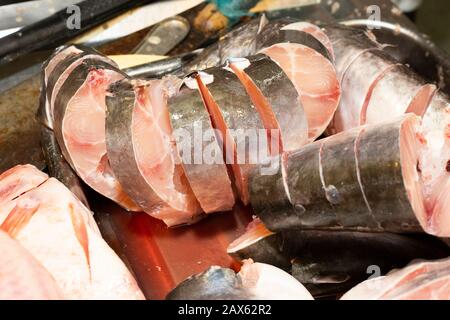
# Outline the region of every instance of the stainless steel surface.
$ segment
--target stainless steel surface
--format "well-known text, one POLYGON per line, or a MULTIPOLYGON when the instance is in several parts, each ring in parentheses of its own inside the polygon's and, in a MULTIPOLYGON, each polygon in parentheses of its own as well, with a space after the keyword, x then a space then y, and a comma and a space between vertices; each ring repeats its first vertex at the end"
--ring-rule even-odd
POLYGON ((68 7, 69 6, 80 2, 82 0, 37 0, 33 1, 30 1, 0 6, 0 30, 16 28, 22 27, 26 25, 31 24, 47 17, 56 12, 68 7))
POLYGON ((148 63, 127 68, 123 70, 127 74, 132 77, 146 78, 147 79, 154 78, 158 78, 170 73, 177 74, 184 65, 199 55, 204 49, 198 49, 192 52, 180 55, 174 56, 148 63))
POLYGON ((133 52, 137 54, 145 54, 164 55, 171 51, 175 47, 187 36, 191 28, 188 20, 180 16, 175 16, 164 20, 153 27, 133 52))

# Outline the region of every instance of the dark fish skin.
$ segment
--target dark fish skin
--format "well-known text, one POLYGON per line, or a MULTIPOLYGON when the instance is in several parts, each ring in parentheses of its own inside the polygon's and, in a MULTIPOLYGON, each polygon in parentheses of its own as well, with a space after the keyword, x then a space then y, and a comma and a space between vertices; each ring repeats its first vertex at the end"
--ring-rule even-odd
POLYGON ((300 282, 317 298, 333 298, 345 292, 358 283, 367 279, 379 270, 381 276, 394 268, 400 268, 405 266, 414 259, 438 259, 446 257, 450 254, 450 249, 434 237, 423 235, 402 235, 387 233, 376 233, 341 231, 307 230, 290 230, 268 236, 230 255, 240 260, 251 258, 256 262, 262 262, 270 264, 289 272, 300 282))
MULTIPOLYGON (((77 59, 86 54, 98 54, 94 49, 81 46, 74 46, 79 49, 84 51, 79 54, 74 54, 70 55, 58 63, 49 77, 46 85, 44 80, 45 74, 41 71, 41 92, 38 111, 36 116, 40 124, 42 153, 44 157, 49 175, 57 179, 61 182, 89 209, 89 204, 83 191, 82 185, 81 181, 64 157, 59 146, 53 130, 53 122, 46 105, 46 101, 50 101, 51 95, 56 81, 68 66, 77 59)), ((69 46, 62 46, 55 51, 43 64, 43 69, 45 69, 50 61, 59 53, 69 46)))
POLYGON ((188 278, 182 282, 167 295, 166 299, 169 300, 249 300, 251 297, 242 286, 240 279, 232 269, 213 266, 201 273, 188 278))
POLYGON ((282 28, 285 26, 298 21, 292 18, 286 17, 269 21, 262 27, 260 29, 256 37, 256 49, 260 49, 271 45, 275 43, 271 43, 273 40, 279 38, 280 30, 282 28))
POLYGON ((201 70, 220 65, 221 61, 219 46, 220 40, 216 42, 205 48, 201 54, 183 67, 179 72, 179 75, 186 75, 197 70, 201 70))
POLYGON ((363 226, 371 230, 376 230, 378 227, 377 223, 369 212, 366 204, 364 200, 364 194, 359 185, 357 171, 359 170, 356 156, 355 155, 355 145, 361 133, 360 129, 356 129, 335 136, 331 139, 322 140, 320 161, 324 183, 326 189, 325 194, 326 200, 331 203, 337 218, 343 226, 363 229, 363 226))
POLYGON ((275 231, 289 229, 293 227, 304 226, 308 228, 341 228, 341 224, 333 207, 331 202, 327 199, 325 190, 322 183, 320 154, 322 141, 307 145, 297 151, 285 153, 286 181, 290 196, 290 199, 295 211, 295 215, 290 217, 289 222, 287 219, 281 226, 273 226, 261 216, 261 218, 270 230, 275 231))
MULTIPOLYGON (((73 63, 79 59, 83 57, 90 56, 91 59, 106 60, 107 58, 92 48, 78 45, 73 45, 73 47, 82 51, 79 53, 74 53, 70 54, 58 63, 55 67, 53 71, 49 76, 47 83, 46 94, 47 92, 47 98, 49 102, 54 91, 53 90, 55 85, 58 80, 67 68, 73 63)), ((70 46, 66 46, 58 50, 59 52, 68 47, 70 46)))
POLYGON ((151 212, 159 209, 160 203, 151 201, 148 199, 155 199, 155 194, 149 187, 139 170, 135 159, 131 133, 131 125, 134 106, 136 97, 133 86, 129 78, 124 80, 111 84, 109 91, 111 95, 106 97, 106 103, 107 107, 106 116, 106 141, 109 161, 117 178, 126 191, 140 207, 151 212))
POLYGON ((265 224, 269 229, 276 228, 289 227, 291 218, 293 220, 292 225, 296 220, 296 212, 290 201, 289 196, 286 189, 285 190, 284 180, 281 168, 282 165, 281 156, 277 156, 272 160, 278 167, 276 174, 267 175, 261 174, 260 168, 255 168, 250 175, 249 180, 250 203, 256 215, 260 217, 265 217, 265 224))
MULTIPOLYGON (((93 68, 108 69, 124 74, 114 66, 113 62, 110 63, 93 59, 84 60, 78 67, 76 67, 62 86, 55 99, 54 116, 54 130, 58 143, 65 158, 75 171, 73 163, 71 161, 70 156, 65 146, 64 139, 62 135, 62 124, 67 105, 70 100, 85 81, 89 73, 93 68)), ((123 77, 126 77, 125 73, 123 77)))
POLYGON ((361 175, 361 182, 373 215, 375 219, 379 222, 382 229, 396 231, 408 231, 417 232, 422 230, 416 217, 411 207, 404 184, 401 171, 402 166, 400 156, 400 132, 402 121, 398 121, 387 125, 384 123, 372 126, 370 130, 366 130, 360 137, 358 154, 359 168, 361 175))
POLYGON ((280 232, 276 234, 271 234, 258 241, 236 251, 228 252, 232 257, 240 261, 251 258, 253 261, 272 265, 284 270, 290 272, 292 263, 290 258, 283 250, 285 246, 280 232))
POLYGON ((297 149, 300 145, 301 138, 301 134, 304 134, 306 140, 307 132, 307 119, 297 91, 293 84, 279 66, 267 56, 263 54, 258 54, 248 58, 250 65, 244 69, 245 73, 252 81, 266 99, 270 106, 279 125, 282 139, 283 150, 297 149))
MULTIPOLYGON (((210 164, 206 163, 203 158, 196 161, 195 157, 196 153, 195 143, 189 143, 189 155, 180 154, 185 171, 186 176, 194 193, 202 208, 206 212, 226 211, 231 210, 234 204, 234 192, 232 188, 230 178, 225 163, 215 163, 210 164), (217 204, 217 199, 224 200, 217 204), (205 183, 209 185, 205 189, 205 183), (217 205, 210 205, 215 202, 217 205)), ((220 148, 220 142, 215 135, 210 136, 211 140, 207 141, 201 137, 196 137, 196 132, 206 133, 204 131, 213 129, 210 117, 203 102, 199 90, 190 88, 183 84, 178 93, 174 96, 169 98, 168 105, 171 124, 174 132, 183 130, 190 137, 192 142, 196 139, 201 139, 202 143, 201 150, 207 150, 208 146, 214 145, 216 150, 220 150, 220 154, 216 157, 223 159, 222 148, 220 148)), ((191 81, 195 81, 195 77, 196 73, 189 76, 191 81)), ((178 148, 183 148, 181 142, 177 142, 178 148)))
POLYGON ((182 73, 186 74, 193 71, 200 70, 220 65, 226 62, 227 59, 234 57, 244 57, 249 56, 255 53, 256 45, 256 36, 261 27, 266 23, 265 17, 253 19, 229 32, 221 38, 215 43, 208 47, 196 58, 182 69, 182 73))
POLYGON ((93 48, 80 45, 75 45, 71 44, 58 47, 42 65, 42 71, 40 75, 41 85, 41 92, 38 111, 37 109, 37 118, 40 123, 53 130, 52 116, 48 108, 49 106, 46 101, 50 102, 54 87, 59 78, 72 63, 81 58, 88 55, 95 59, 97 56, 99 60, 105 60, 106 58, 93 48), (45 70, 50 62, 59 54, 70 47, 80 50, 82 52, 75 53, 71 53, 63 59, 57 63, 52 72, 48 75, 47 84, 45 80, 45 70))
POLYGON ((245 205, 248 203, 247 177, 250 170, 258 164, 251 161, 251 159, 258 160, 259 137, 259 133, 264 131, 264 126, 255 107, 252 103, 247 93, 236 75, 232 72, 220 67, 215 67, 202 71, 213 76, 213 80, 210 84, 205 84, 210 94, 220 109, 221 114, 228 130, 243 130, 242 134, 237 134, 232 137, 236 143, 235 158, 226 152, 227 163, 237 163, 241 169, 243 179, 243 183, 241 193, 241 198, 245 205), (246 130, 249 130, 250 134, 246 139, 246 130), (245 147, 244 151, 239 145, 245 147), (245 163, 239 162, 241 159, 245 163))
MULTIPOLYGON (((106 100, 107 109, 106 114, 106 142, 109 161, 116 177, 128 195, 145 211, 149 213, 157 213, 163 211, 169 206, 151 187, 143 176, 139 168, 135 155, 135 147, 132 134, 133 115, 136 98, 135 87, 140 87, 151 86, 152 81, 136 80, 135 84, 132 79, 125 79, 111 84, 106 100)), ((182 224, 189 224, 198 221, 199 217, 186 217, 182 224)), ((160 213, 159 217, 164 219, 164 215, 160 213)))
POLYGON ((386 233, 378 233, 331 231, 306 231, 301 235, 294 231, 288 231, 282 235, 284 244, 288 243, 293 246, 286 251, 289 256, 294 256, 294 252, 298 253, 292 263, 291 273, 294 277, 305 285, 314 296, 326 296, 342 294, 355 285, 372 276, 387 274, 391 269, 404 267, 414 259, 440 259, 448 256, 450 252, 447 248, 434 238, 426 236, 408 236, 386 233))
POLYGON ((84 194, 80 179, 78 177, 64 158, 58 145, 53 131, 46 127, 41 125, 41 144, 49 175, 57 179, 61 182, 89 209, 89 204, 84 194))
POLYGON ((203 72, 213 76, 214 78, 213 82, 205 85, 222 112, 223 117, 229 129, 265 129, 256 110, 244 88, 235 74, 221 67, 205 69, 203 72))
POLYGON ((255 177, 251 178, 251 201, 255 211, 270 231, 277 232, 296 228, 311 229, 343 229, 356 231, 391 232, 423 232, 409 200, 403 179, 400 146, 401 129, 404 121, 412 120, 413 115, 389 122, 360 128, 356 139, 354 133, 345 132, 308 145, 296 151, 284 153, 283 164, 286 172, 283 176, 255 177), (276 196, 267 201, 262 198, 268 197, 267 190, 271 190, 276 196), (285 200, 290 199, 290 204, 285 200))
POLYGON ((40 74, 40 89, 39 106, 36 113, 37 118, 40 123, 48 128, 53 129, 52 117, 50 114, 50 110, 48 110, 46 100, 47 102, 48 96, 47 87, 45 81, 45 73, 44 71, 48 65, 51 60, 63 50, 67 48, 66 46, 62 46, 57 48, 42 65, 42 70, 40 74))

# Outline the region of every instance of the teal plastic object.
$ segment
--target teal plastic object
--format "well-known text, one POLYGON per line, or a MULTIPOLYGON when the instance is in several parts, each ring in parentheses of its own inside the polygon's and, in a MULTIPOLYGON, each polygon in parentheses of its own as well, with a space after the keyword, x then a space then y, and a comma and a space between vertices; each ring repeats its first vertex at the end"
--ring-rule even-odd
POLYGON ((231 20, 236 20, 244 16, 249 16, 249 10, 257 4, 260 0, 209 0, 209 2, 214 3, 220 12, 231 20))

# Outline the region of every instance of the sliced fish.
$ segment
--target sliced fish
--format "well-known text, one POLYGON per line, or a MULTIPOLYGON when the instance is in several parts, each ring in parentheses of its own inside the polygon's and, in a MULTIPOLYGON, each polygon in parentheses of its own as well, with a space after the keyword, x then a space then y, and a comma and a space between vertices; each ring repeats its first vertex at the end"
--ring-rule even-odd
POLYGON ((235 201, 233 188, 224 159, 223 149, 214 129, 210 116, 200 94, 196 80, 197 74, 186 77, 178 93, 169 98, 168 105, 172 129, 176 140, 177 149, 184 167, 186 176, 193 191, 202 209, 207 213, 232 210, 235 201))
POLYGON ((126 76, 117 69, 112 61, 107 62, 96 59, 83 59, 80 64, 75 67, 62 84, 54 100, 53 113, 55 135, 64 156, 81 179, 88 185, 101 194, 113 200, 126 209, 139 212, 139 207, 129 198, 116 178, 109 164, 106 148, 105 125, 105 115, 106 107, 105 98, 108 87, 113 82, 123 79, 126 76))
POLYGON ((429 223, 429 227, 433 234, 445 236, 450 234, 450 225, 448 222, 450 210, 450 115, 450 97, 438 90, 433 97, 423 117, 423 136, 426 141, 426 148, 422 154, 420 161, 421 176, 424 182, 425 189, 426 209, 430 218, 429 223))
POLYGON ((334 62, 335 58, 334 51, 331 41, 328 37, 326 33, 318 26, 308 22, 304 21, 296 22, 287 25, 281 28, 281 30, 294 30, 303 32, 307 33, 311 35, 315 38, 322 43, 322 44, 327 50, 330 57, 334 62))
POLYGON ((297 228, 346 229, 360 231, 419 232, 426 228, 426 223, 422 181, 417 170, 417 164, 423 142, 418 138, 418 126, 419 120, 416 116, 409 114, 393 121, 371 126, 361 127, 353 131, 341 133, 308 145, 296 151, 284 153, 282 176, 258 177, 252 178, 252 196, 258 190, 270 190, 275 188, 278 201, 274 204, 271 198, 265 207, 257 195, 252 200, 255 212, 272 232, 297 228), (282 206, 287 203, 286 198, 290 203, 283 211, 282 206))
POLYGON ((365 31, 361 29, 348 27, 341 25, 332 24, 334 25, 328 25, 324 27, 324 32, 331 41, 335 58, 335 66, 339 81, 341 84, 344 75, 349 67, 357 57, 367 51, 377 49, 381 49, 382 47, 376 40, 375 36, 369 31, 365 31))
MULTIPOLYGON (((284 150, 291 150, 299 148, 307 142, 308 132, 308 125, 306 116, 298 94, 292 83, 280 67, 267 56, 260 54, 247 59, 245 58, 229 60, 228 65, 241 81, 258 112, 266 130, 268 131, 268 142, 272 139, 270 132, 280 132, 275 138, 279 139, 280 152, 284 150)), ((271 155, 276 155, 272 151, 271 155)))
POLYGON ((258 164, 260 149, 259 151, 261 134, 262 134, 265 143, 265 130, 256 108, 251 101, 236 75, 232 72, 220 67, 205 69, 197 79, 200 91, 208 111, 211 117, 214 128, 220 133, 222 145, 225 152, 226 163, 230 165, 234 176, 234 182, 241 200, 244 204, 248 204, 249 200, 248 185, 248 176, 253 167, 258 164))
POLYGON ((106 98, 107 109, 106 118, 106 138, 108 157, 112 168, 117 178, 128 194, 149 214, 164 221, 168 226, 189 223, 202 211, 190 187, 184 172, 183 166, 177 156, 176 146, 173 140, 167 104, 171 84, 174 80, 161 80, 145 81, 125 79, 111 85, 106 98))
POLYGON ((343 77, 341 84, 341 89, 342 93, 340 103, 335 115, 332 126, 331 131, 333 133, 344 131, 358 126, 365 123, 361 118, 365 116, 367 107, 371 99, 372 93, 374 88, 387 72, 399 64, 395 60, 391 58, 387 54, 380 50, 366 51, 357 57, 348 68, 343 77))
POLYGON ((281 43, 262 50, 261 53, 263 53, 279 64, 296 88, 305 111, 308 121, 308 135, 309 141, 313 141, 323 133, 331 121, 337 108, 340 97, 340 87, 335 70, 332 63, 315 50, 301 44, 289 43, 281 43))

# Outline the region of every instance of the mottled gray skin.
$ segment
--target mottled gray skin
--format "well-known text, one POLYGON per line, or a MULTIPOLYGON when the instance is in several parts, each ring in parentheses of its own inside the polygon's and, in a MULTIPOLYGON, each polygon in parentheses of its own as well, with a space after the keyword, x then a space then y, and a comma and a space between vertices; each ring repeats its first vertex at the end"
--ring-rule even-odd
POLYGON ((314 297, 334 297, 345 292, 358 283, 366 279, 378 270, 370 268, 370 266, 378 267, 381 275, 386 273, 395 268, 402 268, 414 259, 436 259, 447 257, 450 253, 450 248, 433 237, 413 235, 408 236, 386 233, 376 233, 341 231, 299 230, 289 230, 266 237, 232 254, 237 259, 242 260, 250 258, 257 262, 267 263, 283 269, 289 272, 307 288, 314 297))
POLYGON ((55 134, 63 155, 76 172, 76 169, 65 146, 65 144, 62 132, 62 125, 67 105, 79 89, 85 82, 88 75, 91 70, 96 68, 101 69, 110 69, 123 74, 125 78, 127 76, 113 65, 113 62, 109 63, 95 59, 85 59, 80 65, 76 67, 61 87, 61 88, 56 97, 54 108, 54 121, 53 125, 55 134))
POLYGON ((244 287, 242 287, 242 283, 240 279, 233 270, 216 266, 213 266, 201 273, 190 277, 183 281, 166 296, 166 300, 250 300, 252 297, 244 287))
MULTIPOLYGON (((243 130, 243 135, 236 133, 233 137, 236 144, 236 159, 237 163, 241 169, 243 181, 242 188, 247 188, 247 182, 249 171, 257 165, 259 148, 259 139, 261 131, 265 133, 263 124, 255 107, 252 103, 246 91, 235 74, 220 67, 207 69, 203 72, 213 76, 213 82, 208 84, 204 83, 212 97, 220 109, 223 118, 226 125, 229 130, 243 130), (250 130, 250 137, 246 137, 245 130, 250 130), (246 149, 242 150, 243 146, 246 149)), ((226 151, 227 163, 234 160, 226 151)))
POLYGON ((292 83, 281 68, 267 56, 262 54, 259 54, 249 58, 250 64, 244 71, 260 91, 270 105, 278 123, 281 133, 283 148, 285 151, 297 149, 303 145, 302 137, 306 140, 308 133, 308 122, 297 91, 292 83))
MULTIPOLYGON (((132 122, 136 96, 133 83, 130 79, 125 79, 112 84, 109 90, 110 94, 106 98, 107 109, 106 114, 106 142, 108 157, 111 166, 116 177, 128 195, 145 211, 151 213, 155 213, 168 206, 152 189, 141 174, 135 158, 135 152, 132 137, 132 122)), ((146 85, 141 82, 139 85, 146 85)))
POLYGON ((275 194, 282 194, 280 183, 266 183, 266 189, 261 188, 259 180, 270 181, 268 177, 253 177, 252 184, 251 202, 256 212, 268 229, 275 232, 297 228, 310 229, 342 229, 358 231, 423 232, 409 201, 402 174, 402 164, 400 160, 400 129, 404 119, 366 127, 358 134, 344 133, 307 145, 299 150, 284 153, 285 176, 292 206, 286 204, 284 212, 278 196, 265 204, 256 191, 275 189, 275 194), (358 180, 356 172, 359 172, 361 185, 358 180), (276 199, 276 205, 272 204, 276 199))
POLYGON ((321 155, 321 164, 325 186, 325 194, 332 207, 336 214, 338 219, 343 226, 354 229, 368 229, 374 231, 378 229, 382 230, 369 212, 368 208, 364 199, 364 195, 359 184, 357 173, 358 169, 355 154, 355 145, 360 133, 360 129, 356 129, 339 134, 327 139, 323 140, 321 155))
POLYGON ((264 29, 258 36, 258 40, 260 38, 265 38, 257 41, 257 48, 258 50, 269 47, 276 44, 281 43, 289 43, 300 44, 309 47, 313 49, 319 53, 327 59, 332 62, 331 54, 325 46, 318 40, 310 34, 302 31, 296 30, 279 30, 276 33, 272 33, 270 38, 262 37, 264 33, 264 29))
POLYGON ((234 29, 221 38, 220 40, 207 48, 195 59, 183 68, 183 73, 188 73, 192 71, 201 70, 223 64, 228 59, 234 57, 245 57, 254 54, 256 50, 256 36, 260 27, 265 24, 265 18, 259 18, 257 19, 253 19, 246 23, 234 29))
POLYGON ((272 45, 272 41, 279 36, 280 29, 287 25, 299 21, 288 17, 283 18, 277 19, 268 22, 261 28, 260 28, 259 32, 256 37, 256 48, 254 49, 260 50, 265 47, 272 45))
MULTIPOLYGON (((180 154, 184 167, 186 176, 194 193, 202 208, 206 212, 226 211, 231 210, 234 204, 234 197, 230 179, 224 161, 221 145, 216 136, 212 136, 211 140, 207 141, 201 137, 196 137, 195 132, 199 132, 203 134, 206 130, 212 130, 212 125, 211 120, 198 90, 189 88, 184 84, 175 96, 169 98, 168 105, 171 123, 173 131, 183 130, 191 139, 189 156, 180 154), (217 154, 215 158, 222 159, 222 163, 207 164, 202 157, 199 162, 195 162, 195 140, 198 144, 199 139, 202 141, 201 146, 200 155, 203 155, 202 151, 209 146, 215 145, 214 150, 220 150, 220 154, 217 154)), ((181 154, 181 148, 180 142, 177 142, 178 148, 181 154)))
POLYGON ((211 95, 219 107, 223 117, 229 129, 264 129, 264 127, 253 104, 244 88, 235 74, 221 67, 205 69, 204 72, 214 77, 213 82, 205 84, 211 95))
POLYGON ((88 208, 90 207, 83 191, 81 181, 64 158, 58 145, 53 131, 45 126, 41 125, 41 144, 49 175, 57 179, 61 182, 88 208))
MULTIPOLYGON (((295 152, 289 152, 285 155, 286 177, 287 185, 296 214, 288 219, 283 225, 275 226, 266 225, 273 231, 278 231, 292 228, 293 227, 316 228, 340 228, 341 224, 333 207, 329 200, 327 199, 320 173, 320 155, 322 140, 308 145, 295 152)), ((261 217, 265 224, 265 218, 261 217)))
POLYGON ((361 180, 372 214, 383 230, 395 232, 423 232, 418 220, 411 206, 404 183, 402 173, 402 163, 400 157, 400 133, 403 122, 403 120, 393 122, 383 123, 372 126, 361 134, 357 157, 358 158, 361 180))
POLYGON ((295 220, 297 214, 289 200, 289 196, 285 188, 281 167, 281 158, 277 155, 276 160, 280 169, 275 174, 267 175, 261 174, 261 166, 254 169, 251 173, 249 179, 250 202, 255 214, 263 220, 267 228, 271 230, 285 227, 289 227, 291 218, 295 220))

